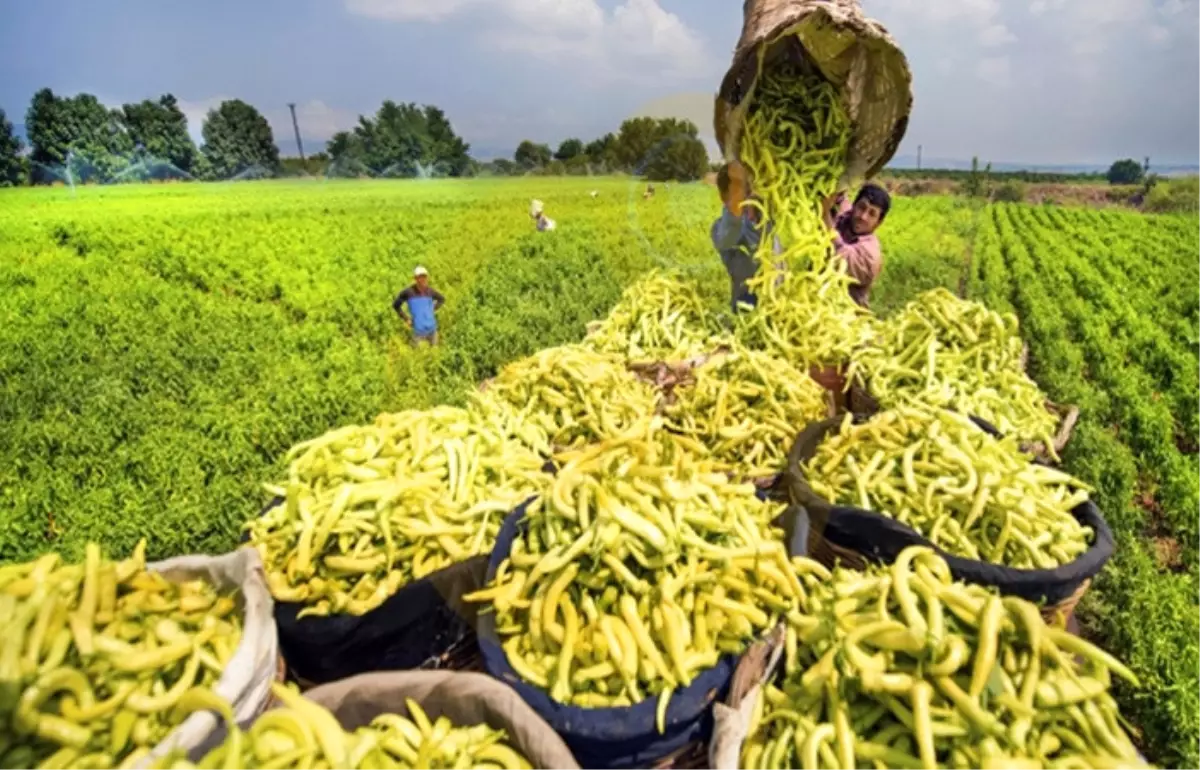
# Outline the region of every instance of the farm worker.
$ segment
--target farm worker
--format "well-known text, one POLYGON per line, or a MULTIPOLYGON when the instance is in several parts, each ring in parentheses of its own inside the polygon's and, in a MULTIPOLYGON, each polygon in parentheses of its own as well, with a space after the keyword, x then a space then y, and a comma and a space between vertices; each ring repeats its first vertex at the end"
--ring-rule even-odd
POLYGON ((884 188, 875 184, 866 184, 859 191, 852 206, 843 192, 836 193, 828 200, 824 208, 825 223, 834 233, 833 243, 836 253, 846 261, 848 274, 857 282, 848 289, 852 299, 863 308, 869 307, 869 294, 873 283, 878 277, 882 269, 883 261, 880 243, 875 232, 882 223, 890 208, 890 196, 884 188))
MULTIPOLYGON (((760 243, 763 230, 771 230, 770 225, 760 226, 758 209, 751 205, 745 205, 751 194, 748 171, 739 161, 732 161, 722 167, 717 176, 717 186, 723 205, 721 216, 712 224, 711 238, 731 279, 731 302, 734 313, 738 312, 740 304, 756 305, 756 297, 746 289, 746 282, 757 273, 758 265, 755 254, 760 243)), ((772 233, 774 254, 778 255, 783 251, 778 237, 772 233)))
POLYGON ((415 348, 422 342, 433 346, 438 344, 438 330, 435 313, 445 302, 443 295, 429 285, 428 271, 422 265, 414 269, 414 283, 398 294, 393 303, 393 307, 413 333, 412 343, 415 348), (406 306, 409 316, 405 313, 406 306))
POLYGON ((535 226, 538 232, 550 231, 555 229, 555 222, 544 214, 544 207, 542 201, 534 199, 531 204, 530 214, 532 219, 534 220, 535 226))

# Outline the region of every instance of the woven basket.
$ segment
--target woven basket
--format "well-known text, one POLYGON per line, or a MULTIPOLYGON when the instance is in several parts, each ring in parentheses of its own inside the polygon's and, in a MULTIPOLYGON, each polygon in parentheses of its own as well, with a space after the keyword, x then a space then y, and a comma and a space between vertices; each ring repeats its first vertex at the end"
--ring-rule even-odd
POLYGON ((755 83, 760 72, 783 60, 803 60, 815 66, 827 80, 839 88, 853 128, 841 185, 847 187, 859 180, 872 177, 883 168, 896 151, 905 132, 912 107, 911 76, 905 56, 884 27, 864 15, 856 0, 745 0, 742 32, 730 67, 721 84, 714 106, 714 129, 725 159, 738 159, 744 118, 753 100, 755 83))
MULTIPOLYGON (((814 446, 814 441, 838 428, 839 420, 830 419, 809 425, 802 431, 789 455, 784 481, 790 503, 805 508, 809 518, 807 545, 809 557, 832 569, 835 565, 860 571, 880 558, 826 538, 827 523, 830 516, 835 515, 835 506, 816 495, 803 477, 802 465, 806 447, 814 446)), ((1070 621, 1077 605, 1090 586, 1092 578, 1088 577, 1080 580, 1070 593, 1049 604, 1039 604, 1045 621, 1066 627, 1070 621)), ((1109 554, 1099 558, 1100 565, 1111 555, 1111 534, 1101 519, 1098 525, 1096 548, 1104 551, 1107 543, 1109 554)), ((955 573, 955 563, 966 564, 968 560, 942 553, 955 573)), ((929 545, 919 534, 906 527, 916 538, 929 545)), ((870 514, 875 520, 881 514, 870 514)))

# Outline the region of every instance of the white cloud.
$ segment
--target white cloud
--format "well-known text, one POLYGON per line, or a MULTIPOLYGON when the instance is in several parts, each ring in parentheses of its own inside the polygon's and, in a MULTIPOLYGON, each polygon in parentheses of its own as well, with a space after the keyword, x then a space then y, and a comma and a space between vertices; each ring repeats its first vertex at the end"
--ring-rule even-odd
POLYGON ((1151 42, 1156 43, 1161 43, 1165 42, 1169 39, 1171 34, 1169 29, 1163 25, 1154 24, 1149 27, 1147 34, 1151 42))
MULTIPOLYGON (((319 99, 296 104, 296 117, 304 140, 325 141, 338 131, 350 128, 357 123, 357 113, 343 109, 331 107, 319 99)), ((267 107, 255 104, 271 126, 275 141, 285 155, 291 155, 295 150, 295 140, 290 111, 286 105, 267 107)), ((222 95, 193 100, 178 99, 179 107, 187 118, 189 133, 197 144, 202 142, 202 125, 209 111, 218 107, 221 103, 234 97, 222 95)))
POLYGON ((1007 56, 982 58, 977 65, 977 73, 981 79, 997 87, 1007 87, 1011 81, 1011 62, 1007 56))
MULTIPOLYGON (((866 0, 866 12, 880 17, 902 45, 912 45, 914 41, 930 50, 960 48, 968 41, 976 41, 978 46, 984 48, 997 48, 1015 43, 1018 39, 1003 19, 1003 12, 1011 8, 997 0, 886 0, 866 0)), ((996 73, 999 63, 977 66, 977 73, 989 82, 995 83, 999 77, 996 73)), ((942 56, 934 66, 944 74, 948 69, 944 63, 948 57, 942 56)), ((972 50, 970 56, 977 56, 972 50)))
POLYGON ((443 22, 470 13, 481 28, 477 29, 479 43, 495 50, 523 54, 559 65, 572 65, 584 69, 591 78, 623 79, 653 71, 657 79, 708 74, 710 59, 706 57, 702 39, 675 14, 662 9, 657 0, 625 0, 608 13, 594 0, 452 0, 448 4, 439 0, 345 0, 348 12, 388 21, 443 22))
POLYGON ((988 25, 980 34, 980 44, 986 47, 996 47, 1011 43, 1016 42, 1017 38, 1004 24, 1000 23, 988 25))
POLYGON ((476 4, 476 0, 345 0, 347 7, 353 14, 390 21, 439 21, 455 14, 465 7, 476 4))

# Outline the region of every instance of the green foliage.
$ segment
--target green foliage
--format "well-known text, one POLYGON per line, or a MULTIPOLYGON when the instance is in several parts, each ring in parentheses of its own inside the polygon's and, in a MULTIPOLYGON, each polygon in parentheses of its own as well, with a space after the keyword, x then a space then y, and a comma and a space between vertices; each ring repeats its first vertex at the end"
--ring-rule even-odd
POLYGON ((917 294, 941 286, 957 293, 963 270, 964 256, 974 235, 976 223, 976 209, 961 199, 944 196, 925 196, 918 198, 894 197, 891 211, 878 233, 884 252, 884 269, 871 290, 871 305, 877 315, 887 316, 908 302, 917 294))
MULTIPOLYGON (((993 169, 991 174, 997 181, 1012 180, 1033 184, 1095 183, 1105 180, 1104 174, 1092 172, 1060 172, 1023 170, 1019 171, 1000 171, 993 169)), ((960 182, 965 181, 972 172, 966 169, 912 168, 901 168, 885 167, 884 174, 887 178, 917 180, 948 180, 960 182)))
POLYGON ((34 96, 26 116, 26 129, 31 145, 31 172, 35 182, 45 183, 59 181, 67 174, 75 182, 111 182, 126 167, 134 146, 121 121, 121 112, 105 108, 93 95, 84 93, 71 97, 58 97, 49 89, 41 89, 34 96))
POLYGON ((527 171, 542 168, 550 162, 552 154, 548 145, 535 143, 529 140, 524 140, 519 145, 514 154, 514 160, 518 167, 527 171))
POLYGON ((962 183, 962 193, 969 197, 984 197, 989 194, 990 186, 989 182, 991 171, 990 161, 980 173, 978 156, 972 158, 971 170, 966 178, 962 183))
POLYGON ((576 138, 569 138, 561 142, 554 155, 555 159, 566 162, 584 153, 584 147, 582 141, 576 138))
POLYGON ((610 132, 599 138, 588 143, 584 151, 590 164, 598 169, 607 169, 615 166, 614 150, 617 136, 610 132))
POLYGON ((178 170, 190 175, 195 161, 196 149, 188 133, 187 120, 173 95, 165 94, 157 101, 147 100, 134 104, 124 104, 121 110, 123 124, 134 147, 134 159, 141 163, 137 178, 146 179, 179 177, 178 170))
POLYGON ((284 157, 280 160, 282 176, 326 176, 331 160, 329 156, 325 151, 306 156, 302 161, 300 157, 284 157))
POLYGON ((1136 184, 1141 181, 1145 170, 1137 161, 1128 158, 1116 161, 1109 168, 1106 177, 1110 184, 1136 184))
POLYGON ((439 108, 429 105, 421 107, 413 103, 399 104, 387 99, 373 117, 359 116, 359 123, 352 131, 337 132, 325 147, 331 159, 329 169, 337 176, 379 175, 392 177, 465 176, 470 168, 469 145, 456 134, 444 112, 439 108))
POLYGON ((20 138, 16 136, 12 125, 1 108, 0 110, 0 187, 14 186, 19 184, 23 181, 24 171, 21 155, 22 145, 20 138))
MULTIPOLYGON (((690 267, 720 294, 723 272, 704 227, 683 227, 664 199, 639 211, 638 230, 629 227, 622 180, 540 179, 477 181, 468 189, 454 182, 253 182, 224 188, 139 186, 78 190, 73 199, 52 188, 17 190, 0 196, 0 467, 0 560, 23 558, 54 548, 77 557, 87 539, 99 540, 109 552, 125 552, 146 535, 152 558, 235 547, 241 524, 267 501, 260 483, 280 477, 282 455, 295 443, 344 424, 372 420, 380 411, 462 402, 466 392, 507 360, 582 335, 584 322, 601 316, 630 280, 666 263, 690 267), (443 346, 413 351, 390 303, 420 263, 448 302, 439 313, 443 346), (551 204, 560 229, 549 238, 533 232, 523 212, 532 196, 551 204)), ((676 203, 712 217, 716 205, 707 187, 673 189, 676 203)))
POLYGON ((1160 180, 1151 187, 1144 200, 1144 209, 1155 213, 1182 212, 1196 213, 1200 209, 1200 177, 1191 176, 1169 180, 1160 180))
POLYGON ((989 304, 1009 295, 1030 346, 1030 371, 1056 402, 1078 404, 1083 416, 1064 455, 1065 469, 1096 487, 1095 498, 1118 539, 1117 556, 1100 576, 1084 608, 1083 620, 1105 647, 1129 664, 1142 680, 1142 688, 1119 690, 1122 711, 1141 730, 1148 755, 1169 767, 1196 765, 1200 712, 1195 681, 1200 610, 1196 605, 1200 494, 1200 463, 1195 452, 1200 426, 1195 394, 1198 390, 1196 328, 1200 305, 1195 293, 1195 256, 1200 246, 1194 217, 1154 218, 1133 213, 1000 204, 987 208, 974 249, 971 291, 989 304), (1130 608, 1137 608, 1136 622, 1131 621, 1130 608))
POLYGON ((1017 203, 1024 202, 1026 195, 1025 185, 1019 181, 1015 180, 1008 180, 999 185, 992 191, 991 198, 994 202, 1004 202, 1017 203))
POLYGON ((279 154, 269 123, 253 106, 236 99, 223 102, 207 114, 202 129, 203 145, 201 151, 207 163, 204 169, 207 178, 228 179, 240 175, 253 177, 272 176, 279 169, 279 154))
POLYGON ((693 181, 699 179, 706 173, 708 166, 707 151, 702 141, 692 135, 664 140, 645 167, 645 176, 652 181, 693 181))

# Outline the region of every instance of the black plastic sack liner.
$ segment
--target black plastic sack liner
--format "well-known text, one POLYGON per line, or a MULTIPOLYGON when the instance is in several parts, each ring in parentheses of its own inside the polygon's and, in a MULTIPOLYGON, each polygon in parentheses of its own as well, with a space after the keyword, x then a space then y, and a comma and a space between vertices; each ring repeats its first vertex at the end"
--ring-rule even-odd
MULTIPOLYGON (((851 506, 834 505, 815 493, 806 480, 802 465, 810 459, 825 436, 839 427, 843 418, 836 417, 809 424, 799 434, 789 454, 786 484, 790 499, 807 510, 812 528, 832 544, 880 563, 889 564, 908 546, 920 545, 932 548, 946 561, 954 577, 970 583, 997 588, 1001 593, 1052 606, 1068 600, 1099 572, 1112 555, 1114 548, 1113 535, 1099 510, 1090 499, 1080 504, 1071 511, 1080 523, 1093 529, 1094 541, 1089 549, 1072 562, 1053 569, 1021 569, 955 556, 938 547, 910 527, 890 517, 851 506)), ((985 421, 971 416, 972 421, 993 436, 1000 437, 999 431, 985 421)), ((858 415, 854 422, 865 422, 869 417, 858 415)))
MULTIPOLYGON (((585 708, 562 704, 552 700, 547 692, 524 681, 511 667, 495 630, 494 613, 479 614, 479 642, 487 672, 509 685, 563 738, 583 768, 618 768, 647 767, 695 741, 708 741, 712 731, 712 704, 725 696, 736 664, 736 656, 725 654, 715 666, 699 675, 688 687, 674 691, 668 704, 664 734, 658 734, 656 723, 657 697, 651 697, 629 707, 585 708)), ((508 516, 503 524, 488 566, 486 583, 490 581, 511 550, 513 541, 524 526, 523 519, 527 503, 508 516)))
MULTIPOLYGON (((403 586, 379 606, 361 615, 297 616, 307 605, 303 603, 276 601, 274 614, 278 632, 280 649, 291 675, 310 684, 322 684, 366 672, 436 667, 446 653, 473 633, 479 605, 464 603, 461 597, 482 587, 489 558, 484 554, 455 564, 403 586)), ((284 502, 282 498, 276 498, 262 512, 284 502)))

